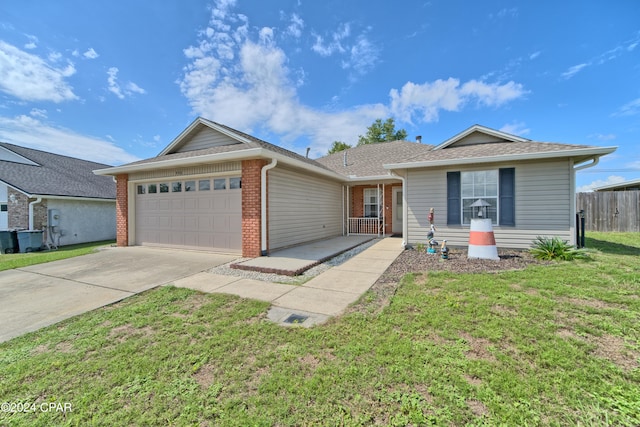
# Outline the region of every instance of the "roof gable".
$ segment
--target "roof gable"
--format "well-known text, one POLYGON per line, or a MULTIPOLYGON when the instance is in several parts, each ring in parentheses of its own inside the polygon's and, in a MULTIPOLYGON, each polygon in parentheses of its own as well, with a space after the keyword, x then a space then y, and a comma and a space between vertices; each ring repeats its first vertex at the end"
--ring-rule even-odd
POLYGON ((434 148, 434 150, 480 144, 502 142, 526 142, 531 140, 504 132, 478 125, 474 125, 469 128, 448 139, 434 148))
POLYGON ((15 152, 4 146, 0 146, 0 161, 4 161, 9 162, 29 165, 38 166, 38 164, 34 162, 23 156, 22 156, 15 152))
POLYGON ((181 153, 217 147, 222 147, 232 145, 245 144, 249 142, 239 134, 214 122, 198 117, 159 154, 158 157, 171 154, 181 153))

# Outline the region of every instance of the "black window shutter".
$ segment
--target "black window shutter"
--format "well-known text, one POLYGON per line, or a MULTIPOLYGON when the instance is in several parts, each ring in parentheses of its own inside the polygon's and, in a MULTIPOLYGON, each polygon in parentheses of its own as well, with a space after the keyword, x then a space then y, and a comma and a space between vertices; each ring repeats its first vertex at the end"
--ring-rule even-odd
POLYGON ((515 168, 503 168, 499 170, 499 194, 500 226, 515 226, 515 168))
POLYGON ((447 225, 461 225, 461 177, 460 172, 447 172, 447 225))

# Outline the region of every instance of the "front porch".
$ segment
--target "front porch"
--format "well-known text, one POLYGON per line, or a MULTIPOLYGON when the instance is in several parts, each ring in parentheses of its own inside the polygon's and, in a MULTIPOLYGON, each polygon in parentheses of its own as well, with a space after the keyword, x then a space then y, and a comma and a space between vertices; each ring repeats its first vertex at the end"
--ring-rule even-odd
POLYGON ((398 182, 381 182, 383 183, 366 184, 347 187, 346 235, 365 235, 382 236, 402 233, 402 184, 398 182))

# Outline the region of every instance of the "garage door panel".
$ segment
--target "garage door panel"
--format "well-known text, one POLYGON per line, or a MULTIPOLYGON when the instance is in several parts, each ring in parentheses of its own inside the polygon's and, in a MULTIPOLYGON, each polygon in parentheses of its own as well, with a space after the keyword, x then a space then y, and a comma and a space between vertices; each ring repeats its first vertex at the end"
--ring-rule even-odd
POLYGON ((189 216, 184 218, 184 230, 187 231, 192 231, 197 232, 199 229, 199 222, 198 217, 194 216, 189 216))
POLYGON ((185 218, 182 216, 172 216, 171 219, 171 226, 170 226, 172 231, 184 231, 185 229, 185 218))
POLYGON ((136 244, 182 246, 192 248, 204 248, 240 251, 242 242, 241 233, 241 189, 228 189, 228 185, 224 190, 199 190, 196 185, 197 191, 181 192, 136 194, 136 244))
POLYGON ((187 197, 189 198, 185 198, 184 205, 185 210, 189 211, 193 211, 197 209, 198 207, 198 202, 196 198, 192 197, 187 197))

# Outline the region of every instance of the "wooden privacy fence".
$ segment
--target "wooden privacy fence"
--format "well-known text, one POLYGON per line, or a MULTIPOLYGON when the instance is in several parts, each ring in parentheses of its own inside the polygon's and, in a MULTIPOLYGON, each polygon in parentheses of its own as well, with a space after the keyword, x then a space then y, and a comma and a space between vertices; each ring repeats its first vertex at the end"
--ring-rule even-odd
POLYGON ((585 213, 585 229, 589 231, 601 231, 606 232, 610 231, 623 232, 640 232, 640 191, 607 191, 605 192, 600 192, 578 193, 576 199, 576 213, 583 209, 585 213))

